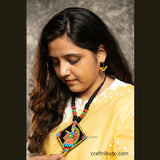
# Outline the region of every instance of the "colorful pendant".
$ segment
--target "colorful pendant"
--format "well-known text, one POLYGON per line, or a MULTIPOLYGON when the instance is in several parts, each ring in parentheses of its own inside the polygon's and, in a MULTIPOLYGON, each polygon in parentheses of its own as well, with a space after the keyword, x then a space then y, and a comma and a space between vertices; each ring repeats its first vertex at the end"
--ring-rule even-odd
POLYGON ((71 125, 68 126, 68 127, 61 131, 56 134, 57 137, 63 149, 64 150, 63 155, 67 155, 67 153, 82 142, 87 138, 79 124, 78 125, 77 121, 73 121, 71 125))

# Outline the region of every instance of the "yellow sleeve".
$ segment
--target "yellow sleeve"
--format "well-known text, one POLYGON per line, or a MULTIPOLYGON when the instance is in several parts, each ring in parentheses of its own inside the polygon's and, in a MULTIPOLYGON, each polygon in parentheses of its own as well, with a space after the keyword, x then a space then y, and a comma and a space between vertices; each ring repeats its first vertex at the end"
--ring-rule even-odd
MULTIPOLYGON (((134 160, 134 97, 133 93, 127 97, 125 98, 129 98, 127 103, 124 103, 123 107, 120 108, 119 111, 119 121, 117 124, 117 126, 119 126, 110 140, 107 149, 107 154, 108 152, 107 160, 134 160)), ((123 104, 122 103, 120 103, 121 105, 123 104)))

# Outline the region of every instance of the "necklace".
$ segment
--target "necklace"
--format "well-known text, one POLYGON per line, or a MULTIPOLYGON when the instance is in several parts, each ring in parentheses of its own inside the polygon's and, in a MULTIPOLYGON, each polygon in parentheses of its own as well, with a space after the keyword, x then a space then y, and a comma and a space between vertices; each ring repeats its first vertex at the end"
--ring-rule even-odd
POLYGON ((72 106, 73 120, 72 124, 67 127, 63 130, 57 133, 56 136, 61 145, 63 149, 63 155, 66 156, 70 150, 72 150, 74 148, 86 139, 87 137, 82 129, 79 124, 81 120, 85 117, 89 109, 89 107, 91 103, 104 83, 106 78, 106 74, 105 77, 102 83, 101 84, 95 91, 91 96, 88 101, 85 105, 84 109, 81 115, 80 113, 80 116, 77 116, 77 113, 75 103, 75 98, 74 94, 72 97, 71 106, 72 106))

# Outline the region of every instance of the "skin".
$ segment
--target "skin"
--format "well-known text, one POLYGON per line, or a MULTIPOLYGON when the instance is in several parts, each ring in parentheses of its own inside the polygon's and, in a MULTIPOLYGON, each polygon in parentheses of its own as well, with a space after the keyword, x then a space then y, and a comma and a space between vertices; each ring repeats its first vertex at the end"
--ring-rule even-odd
MULTIPOLYGON (((76 93, 78 95, 77 96, 81 98, 83 102, 88 99, 97 88, 102 82, 104 79, 105 74, 101 71, 99 70, 100 66, 100 63, 104 62, 106 58, 107 54, 105 50, 103 45, 100 45, 99 48, 98 53, 96 54, 87 49, 81 48, 75 45, 68 37, 64 35, 64 36, 58 38, 52 41, 48 44, 49 55, 53 63, 53 66, 57 76, 62 82, 66 84, 71 91, 76 93)), ((108 77, 107 78, 104 84, 99 93, 99 94, 110 85, 113 81, 114 80, 108 77)))

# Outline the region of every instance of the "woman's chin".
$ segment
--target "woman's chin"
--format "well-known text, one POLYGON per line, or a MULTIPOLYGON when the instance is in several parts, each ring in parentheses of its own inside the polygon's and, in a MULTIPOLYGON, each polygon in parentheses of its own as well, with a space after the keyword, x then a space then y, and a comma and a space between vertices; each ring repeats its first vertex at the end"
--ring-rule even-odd
POLYGON ((80 88, 80 86, 73 86, 75 85, 71 86, 72 85, 68 86, 69 90, 72 92, 76 93, 83 92, 83 90, 84 89, 80 88))
POLYGON ((76 87, 69 87, 71 86, 68 87, 70 91, 76 93, 81 91, 76 87))

